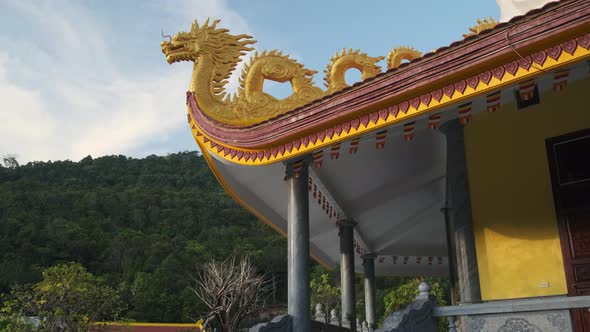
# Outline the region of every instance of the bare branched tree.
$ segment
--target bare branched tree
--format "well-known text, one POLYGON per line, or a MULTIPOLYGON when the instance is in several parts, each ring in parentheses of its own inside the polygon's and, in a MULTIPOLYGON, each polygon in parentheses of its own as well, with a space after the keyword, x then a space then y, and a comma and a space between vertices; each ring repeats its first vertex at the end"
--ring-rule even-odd
POLYGON ((223 261, 212 261, 205 264, 204 269, 193 278, 196 287, 191 289, 204 303, 209 309, 207 321, 216 320, 222 332, 232 332, 237 331, 240 322, 250 315, 256 313, 264 307, 271 293, 271 284, 269 278, 258 273, 247 256, 238 260, 235 255, 223 261))
POLYGON ((2 160, 4 164, 5 167, 10 168, 15 168, 19 166, 19 164, 17 160, 17 155, 15 154, 8 154, 2 156, 2 160))

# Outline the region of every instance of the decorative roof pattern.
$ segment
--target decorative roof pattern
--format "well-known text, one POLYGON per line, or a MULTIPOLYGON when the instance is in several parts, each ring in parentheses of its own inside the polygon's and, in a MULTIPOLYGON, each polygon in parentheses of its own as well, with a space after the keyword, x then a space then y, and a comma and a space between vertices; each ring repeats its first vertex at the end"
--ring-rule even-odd
MULTIPOLYGON (((590 33, 582 36, 531 54, 519 59, 504 64, 420 95, 351 119, 344 119, 328 127, 317 130, 300 137, 267 148, 255 149, 237 147, 211 138, 198 126, 204 120, 198 104, 192 93, 187 92, 188 118, 195 138, 214 153, 231 162, 247 165, 262 165, 292 158, 330 146, 334 147, 345 140, 371 132, 383 129, 394 124, 404 124, 405 140, 411 140, 414 119, 428 115, 433 127, 437 127, 440 120, 440 113, 455 110, 455 117, 465 124, 469 121, 470 109, 462 105, 455 107, 462 102, 479 95, 495 92, 501 87, 529 80, 550 70, 590 57, 590 33)), ((498 106, 492 104, 492 108, 498 106)), ((490 98, 494 98, 492 93, 490 98)))
MULTIPOLYGON (((448 82, 473 81, 472 77, 514 62, 527 62, 526 56, 533 56, 540 51, 555 47, 579 37, 578 43, 584 46, 584 39, 590 28, 590 2, 579 0, 571 0, 547 5, 541 10, 532 11, 524 17, 514 19, 510 22, 497 25, 494 29, 488 29, 475 36, 469 37, 446 48, 441 48, 435 53, 426 54, 420 59, 401 64, 399 68, 375 76, 353 86, 323 97, 299 108, 255 125, 238 127, 221 123, 211 119, 202 108, 198 95, 196 101, 199 108, 193 108, 195 121, 203 133, 212 140, 225 146, 248 150, 258 150, 281 145, 285 143, 331 127, 345 119, 357 118, 396 104, 418 98, 433 91, 445 88, 444 84, 448 82)), ((535 65, 523 75, 529 78, 544 73, 536 68, 544 70, 556 67, 551 62, 542 66, 535 65)), ((580 58, 576 53, 576 60, 559 58, 557 66, 565 65, 569 62, 583 60, 584 54, 580 58)), ((514 79, 508 80, 502 79, 501 86, 516 83, 514 79)), ((465 97, 472 97, 471 88, 467 85, 465 97)), ((490 88, 498 88, 493 77, 490 88)), ((524 79, 519 71, 515 80, 524 79)), ((508 67, 509 73, 517 67, 508 67)), ((484 91, 478 86, 478 93, 484 91)), ((445 95, 442 102, 446 102, 445 95)))

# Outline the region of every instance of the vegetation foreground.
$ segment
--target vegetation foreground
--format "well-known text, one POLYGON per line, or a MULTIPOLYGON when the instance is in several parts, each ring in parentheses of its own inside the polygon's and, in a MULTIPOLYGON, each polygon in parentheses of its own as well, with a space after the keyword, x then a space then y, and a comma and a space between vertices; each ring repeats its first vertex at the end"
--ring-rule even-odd
MULTIPOLYGON (((94 318, 82 313, 79 321, 122 319, 147 322, 194 322, 210 313, 206 305, 194 292, 194 277, 200 274, 208 262, 223 260, 237 252, 248 255, 259 273, 268 277, 271 285, 266 308, 270 311, 284 310, 286 303, 286 259, 287 249, 286 240, 234 202, 220 187, 207 166, 204 158, 195 152, 181 152, 163 157, 149 156, 143 159, 135 159, 122 156, 110 156, 93 159, 89 156, 79 161, 35 162, 20 166, 14 159, 4 160, 4 166, 0 165, 0 295, 0 316, 16 312, 14 305, 20 296, 38 297, 40 291, 56 280, 56 269, 61 269, 79 282, 90 282, 94 288, 85 290, 87 296, 98 300, 97 294, 107 294, 111 300, 94 318)), ((378 278, 378 316, 397 309, 412 299, 412 290, 403 285, 415 284, 416 280, 397 278, 378 278)), ((336 295, 339 274, 314 265, 312 276, 312 296, 330 306, 338 306, 336 295)), ((54 306, 20 308, 24 315, 45 314, 56 308, 54 306)), ((357 285, 360 312, 362 313, 362 285, 359 277, 357 285)))

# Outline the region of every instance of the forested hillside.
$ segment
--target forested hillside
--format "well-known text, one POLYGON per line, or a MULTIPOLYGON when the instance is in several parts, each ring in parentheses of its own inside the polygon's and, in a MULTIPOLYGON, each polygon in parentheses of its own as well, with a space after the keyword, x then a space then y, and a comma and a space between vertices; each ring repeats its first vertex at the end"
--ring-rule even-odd
POLYGON ((111 156, 94 159, 89 156, 80 161, 38 162, 16 167, 0 167, 0 293, 7 292, 12 285, 40 281, 42 269, 60 262, 78 262, 121 293, 126 302, 126 317, 139 321, 191 322, 202 311, 196 297, 188 287, 192 286, 190 275, 195 273, 199 265, 211 259, 227 257, 235 252, 251 254, 255 264, 262 272, 277 276, 279 283, 274 296, 275 302, 285 302, 284 274, 286 267, 286 244, 283 238, 235 203, 220 187, 201 156, 194 152, 183 152, 162 157, 150 156, 144 159, 135 159, 122 156, 111 156))

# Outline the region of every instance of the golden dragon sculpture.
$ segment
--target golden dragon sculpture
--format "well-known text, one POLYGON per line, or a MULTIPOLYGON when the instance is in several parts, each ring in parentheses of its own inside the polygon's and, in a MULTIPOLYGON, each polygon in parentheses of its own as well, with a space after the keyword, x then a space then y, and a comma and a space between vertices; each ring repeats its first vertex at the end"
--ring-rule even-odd
POLYGON ((477 35, 483 31, 494 28, 495 26, 499 24, 499 22, 495 21, 493 17, 485 18, 483 20, 477 19, 476 21, 477 25, 474 26, 469 28, 470 32, 471 33, 465 34, 463 34, 463 37, 466 38, 475 35, 477 35))
MULTIPOLYGON (((357 50, 343 50, 331 58, 331 62, 325 71, 325 83, 327 91, 313 85, 312 78, 316 71, 308 69, 294 59, 275 50, 256 53, 244 67, 239 82, 239 87, 236 93, 231 95, 226 92, 225 86, 243 56, 254 49, 249 45, 256 43, 249 34, 231 35, 227 29, 216 27, 220 20, 216 20, 210 23, 209 19, 201 26, 197 21, 193 23, 189 32, 181 32, 173 36, 168 36, 169 40, 161 42, 161 48, 169 64, 182 61, 190 61, 194 63, 190 88, 202 110, 208 117, 225 124, 237 126, 251 125, 265 121, 327 95, 343 89, 348 86, 345 80, 345 72, 352 68, 359 69, 363 80, 376 75, 382 71, 378 64, 384 57, 371 57, 357 50), (280 100, 263 91, 264 80, 280 82, 290 82, 293 94, 280 100)), ((410 48, 403 47, 394 49, 388 56, 388 69, 395 68, 404 60, 411 60, 421 56, 420 52, 410 48)))

